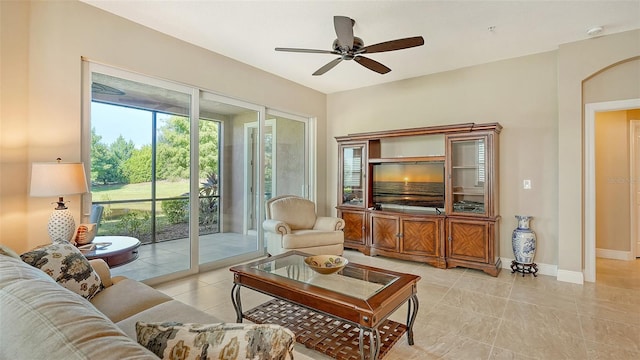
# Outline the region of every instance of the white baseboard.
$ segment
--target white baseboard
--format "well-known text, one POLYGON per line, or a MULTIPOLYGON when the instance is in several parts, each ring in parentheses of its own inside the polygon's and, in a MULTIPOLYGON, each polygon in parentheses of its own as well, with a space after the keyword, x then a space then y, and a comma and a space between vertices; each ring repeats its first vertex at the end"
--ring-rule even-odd
MULTIPOLYGON (((557 276, 557 265, 553 265, 541 263, 535 263, 537 264, 538 272, 537 274, 552 276, 557 276)), ((515 259, 511 258, 507 258, 501 257, 502 267, 503 269, 507 269, 511 270, 510 266, 512 261, 515 259)))
MULTIPOLYGON (((578 284, 584 284, 584 277, 582 272, 571 271, 558 269, 557 265, 546 264, 542 263, 536 263, 538 268, 538 274, 551 276, 555 276, 558 281, 562 281, 567 282, 578 284)), ((511 262, 515 259, 509 258, 501 258, 502 264, 502 268, 511 270, 510 269, 511 262)))
POLYGON ((612 250, 608 249, 596 248, 596 257, 611 259, 620 260, 630 261, 634 259, 631 252, 629 251, 612 250))
POLYGON ((584 284, 584 276, 582 272, 566 270, 558 269, 557 274, 557 280, 560 281, 578 284, 584 284))

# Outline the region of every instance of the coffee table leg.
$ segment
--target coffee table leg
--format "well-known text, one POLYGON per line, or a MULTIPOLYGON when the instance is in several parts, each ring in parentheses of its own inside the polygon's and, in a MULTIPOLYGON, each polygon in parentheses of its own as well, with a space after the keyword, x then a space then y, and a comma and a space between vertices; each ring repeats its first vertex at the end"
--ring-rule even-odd
POLYGON ((240 294, 240 290, 241 286, 238 284, 234 284, 231 291, 231 298, 237 317, 236 322, 238 323, 242 323, 243 319, 242 312, 242 307, 240 294))
MULTIPOLYGON (((378 357, 380 352, 380 334, 378 328, 372 329, 365 329, 369 331, 369 359, 375 360, 379 358, 378 357)), ((364 349, 364 336, 365 328, 360 326, 359 335, 359 351, 363 360, 367 359, 364 349)))
POLYGON ((370 346, 370 359, 378 359, 381 344, 380 341, 380 335, 379 330, 376 328, 369 332, 370 346))
POLYGON ((409 298, 408 303, 407 326, 407 336, 409 345, 414 345, 413 332, 413 327, 418 310, 419 306, 417 295, 414 295, 409 298))

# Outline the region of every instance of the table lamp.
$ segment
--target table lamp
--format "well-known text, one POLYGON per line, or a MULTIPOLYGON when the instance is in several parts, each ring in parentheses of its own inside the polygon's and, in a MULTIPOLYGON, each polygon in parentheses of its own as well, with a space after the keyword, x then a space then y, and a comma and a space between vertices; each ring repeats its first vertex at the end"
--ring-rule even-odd
POLYGON ((59 157, 56 162, 48 162, 32 163, 30 190, 30 195, 34 197, 49 197, 58 196, 57 206, 54 210, 49 219, 48 228, 48 233, 52 241, 58 239, 62 239, 66 241, 70 241, 74 235, 75 229, 75 222, 73 216, 66 206, 63 195, 82 194, 88 191, 83 163, 62 163, 59 157))

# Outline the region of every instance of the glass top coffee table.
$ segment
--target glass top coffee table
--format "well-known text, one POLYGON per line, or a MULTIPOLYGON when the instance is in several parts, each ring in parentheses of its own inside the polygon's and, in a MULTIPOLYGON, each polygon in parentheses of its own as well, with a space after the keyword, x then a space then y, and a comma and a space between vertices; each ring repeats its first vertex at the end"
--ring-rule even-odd
POLYGON ((304 258, 309 254, 293 251, 246 264, 235 266, 230 269, 234 274, 234 283, 231 293, 232 300, 237 316, 237 322, 242 322, 243 318, 248 318, 242 309, 240 289, 246 287, 285 301, 340 319, 354 325, 359 328, 359 352, 362 359, 366 358, 364 342, 364 335, 368 332, 370 359, 377 359, 380 352, 380 335, 379 326, 395 311, 404 304, 408 303, 406 331, 409 345, 413 345, 413 325, 418 310, 417 283, 421 278, 416 275, 408 274, 357 264, 350 262, 338 273, 327 275, 317 273, 304 263, 304 258))

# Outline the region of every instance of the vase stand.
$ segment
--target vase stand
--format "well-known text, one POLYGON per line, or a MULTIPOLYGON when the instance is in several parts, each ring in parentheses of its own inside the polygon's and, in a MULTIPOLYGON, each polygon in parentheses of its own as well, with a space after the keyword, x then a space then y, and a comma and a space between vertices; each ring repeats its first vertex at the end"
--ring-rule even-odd
POLYGON ((531 274, 535 277, 537 277, 538 268, 536 263, 525 264, 517 262, 518 261, 513 260, 510 266, 513 273, 517 272, 522 273, 523 278, 526 274, 531 274))

